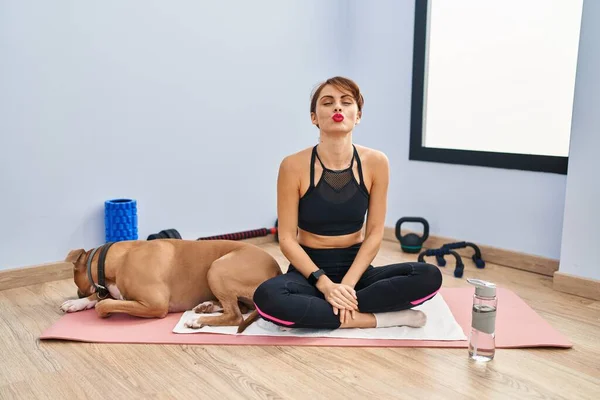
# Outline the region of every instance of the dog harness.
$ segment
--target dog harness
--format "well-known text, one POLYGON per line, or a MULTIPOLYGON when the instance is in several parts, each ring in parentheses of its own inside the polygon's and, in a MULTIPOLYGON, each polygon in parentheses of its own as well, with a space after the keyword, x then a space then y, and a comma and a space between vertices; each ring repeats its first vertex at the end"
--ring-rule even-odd
POLYGON ((353 144, 354 151, 350 166, 343 170, 332 170, 325 167, 320 158, 317 151, 317 146, 313 147, 311 158, 310 175, 310 186, 299 202, 298 217, 298 227, 304 230, 315 234, 329 236, 343 235, 356 232, 362 229, 369 202, 369 194, 364 182, 361 162, 357 151, 353 144), (315 187, 314 180, 314 170, 315 158, 319 161, 323 170, 321 178, 315 187), (360 181, 356 180, 353 171, 353 166, 355 157, 360 181))
POLYGON ((100 247, 94 248, 87 260, 87 274, 89 282, 95 287, 97 295, 99 299, 103 299, 107 298, 110 294, 106 287, 105 278, 105 262, 106 256, 110 247, 115 243, 113 242, 108 242, 100 247), (95 254, 99 249, 100 251, 98 262, 98 284, 95 283, 92 276, 91 267, 92 260, 95 254))

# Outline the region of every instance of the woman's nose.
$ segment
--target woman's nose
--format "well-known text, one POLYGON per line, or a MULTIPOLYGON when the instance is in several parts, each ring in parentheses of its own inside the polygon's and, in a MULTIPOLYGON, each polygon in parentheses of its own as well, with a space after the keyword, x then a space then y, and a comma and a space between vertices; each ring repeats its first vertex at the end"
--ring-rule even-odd
POLYGON ((337 106, 334 108, 334 112, 335 111, 341 112, 342 110, 341 106, 337 106))

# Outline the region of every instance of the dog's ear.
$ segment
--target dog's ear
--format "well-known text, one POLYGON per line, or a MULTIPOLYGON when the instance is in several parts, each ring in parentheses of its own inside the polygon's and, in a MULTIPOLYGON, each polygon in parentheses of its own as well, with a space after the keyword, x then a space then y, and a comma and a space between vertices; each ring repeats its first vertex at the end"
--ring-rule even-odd
POLYGON ((70 262, 76 265, 80 258, 85 254, 85 250, 83 249, 78 249, 76 250, 71 250, 68 254, 65 259, 66 262, 70 262))

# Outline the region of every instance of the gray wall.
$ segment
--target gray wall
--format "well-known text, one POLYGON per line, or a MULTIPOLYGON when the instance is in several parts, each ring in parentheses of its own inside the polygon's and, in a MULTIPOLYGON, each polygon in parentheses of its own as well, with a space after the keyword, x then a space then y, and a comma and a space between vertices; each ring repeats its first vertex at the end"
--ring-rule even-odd
POLYGON ((560 175, 408 161, 414 1, 310 1, 282 2, 276 0, 232 3, 165 2, 37 3, 35 7, 16 1, 0 4, 0 132, 0 227, 0 269, 60 260, 70 248, 99 246, 104 240, 103 201, 114 197, 130 197, 138 199, 140 238, 164 228, 176 227, 186 238, 270 226, 276 217, 276 178, 279 161, 285 155, 316 143, 318 133, 308 120, 309 91, 324 78, 334 75, 349 75, 361 85, 366 99, 363 119, 354 136, 356 143, 384 150, 392 163, 387 226, 393 226, 402 215, 424 215, 431 223, 431 233, 552 258, 560 258, 566 179, 560 175))
MULTIPOLYGON (((343 35, 336 29, 344 23, 330 18, 339 4, 315 0, 288 2, 260 0, 228 2, 166 1, 34 2, 9 1, 0 3, 0 231, 0 269, 11 268, 64 259, 69 249, 96 246, 104 242, 104 201, 118 196, 138 199, 140 238, 166 228, 177 228, 185 238, 273 226, 276 216, 276 178, 282 156, 316 143, 319 131, 310 124, 309 100, 312 87, 332 74, 349 74, 342 66, 341 55, 347 53, 334 47, 343 35)), ((348 21, 347 15, 337 16, 342 21, 348 21)))
POLYGON ((600 2, 586 0, 584 4, 573 114, 566 195, 560 264, 559 268, 560 272, 587 278, 600 279, 600 259, 597 251, 600 244, 600 120, 600 80, 598 76, 600 72, 600 27, 597 23, 600 19, 600 2))
POLYGON ((560 251, 566 179, 563 175, 413 161, 408 160, 409 144, 414 14, 414 1, 381 0, 369 2, 356 2, 356 38, 354 52, 354 75, 365 91, 366 103, 360 129, 355 136, 355 140, 384 150, 391 161, 391 182, 389 194, 389 205, 386 224, 392 227, 400 216, 413 215, 423 216, 430 222, 432 234, 558 259, 560 251))

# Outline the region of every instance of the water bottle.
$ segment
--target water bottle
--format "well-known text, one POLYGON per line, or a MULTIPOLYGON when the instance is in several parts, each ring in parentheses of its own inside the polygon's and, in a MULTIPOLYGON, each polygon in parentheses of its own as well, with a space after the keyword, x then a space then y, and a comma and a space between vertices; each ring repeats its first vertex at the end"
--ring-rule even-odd
POLYGON ((472 318, 472 325, 469 340, 469 356, 472 360, 487 362, 493 360, 495 353, 495 325, 497 306, 496 285, 492 283, 477 279, 467 279, 467 282, 475 286, 475 293, 473 297, 472 318))

